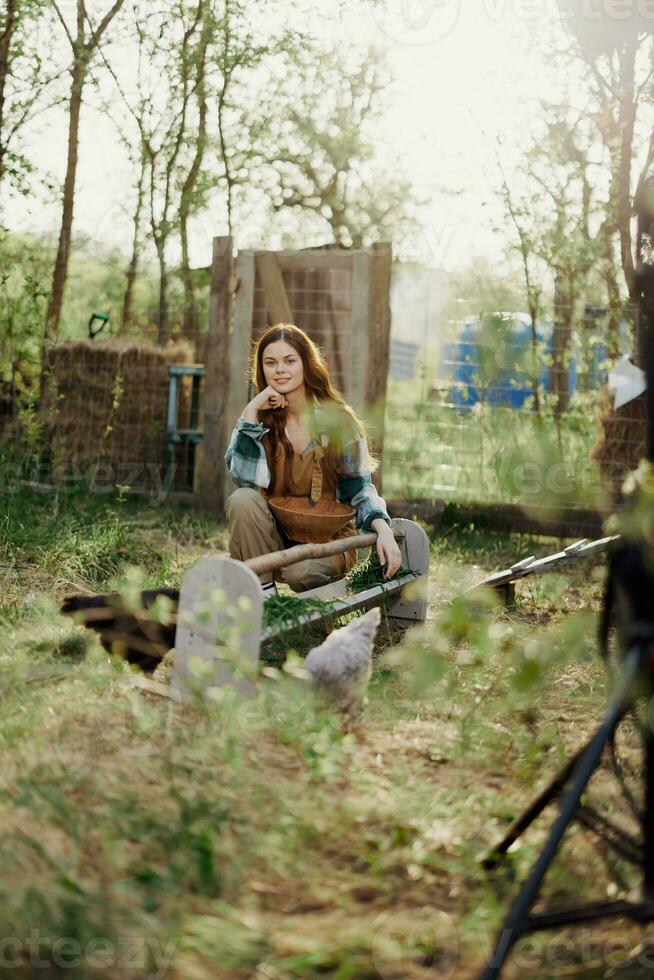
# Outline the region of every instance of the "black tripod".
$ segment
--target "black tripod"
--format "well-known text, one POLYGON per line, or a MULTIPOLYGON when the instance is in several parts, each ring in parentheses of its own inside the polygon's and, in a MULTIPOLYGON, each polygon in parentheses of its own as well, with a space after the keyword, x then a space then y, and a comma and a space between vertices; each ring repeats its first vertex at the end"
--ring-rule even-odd
POLYGON ((623 916, 642 923, 654 920, 654 735, 648 726, 644 734, 644 767, 645 803, 641 819, 642 843, 635 841, 621 829, 605 821, 609 843, 624 857, 641 866, 643 877, 641 901, 635 902, 625 901, 599 902, 535 915, 531 913, 545 875, 571 822, 578 816, 581 799, 606 747, 612 740, 619 724, 641 696, 651 696, 654 689, 654 630, 649 629, 651 635, 635 637, 624 662, 620 686, 606 710, 602 723, 591 739, 572 759, 516 822, 485 861, 491 867, 526 830, 548 804, 569 787, 547 841, 529 877, 522 887, 506 919, 487 967, 481 976, 485 980, 499 977, 503 966, 517 940, 526 933, 618 916, 623 916))

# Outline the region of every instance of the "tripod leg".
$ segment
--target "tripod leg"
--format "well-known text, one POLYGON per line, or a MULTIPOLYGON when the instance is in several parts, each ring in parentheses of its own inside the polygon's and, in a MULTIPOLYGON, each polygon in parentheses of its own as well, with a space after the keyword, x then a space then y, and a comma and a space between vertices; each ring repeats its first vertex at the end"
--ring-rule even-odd
POLYGON ((576 752, 548 785, 533 801, 527 809, 512 823, 504 837, 488 854, 482 861, 484 868, 492 868, 508 851, 511 846, 529 827, 548 805, 558 797, 569 779, 571 774, 581 757, 588 748, 589 742, 576 752))
POLYGON ((648 722, 645 737, 645 803, 642 828, 644 851, 644 875, 643 902, 654 902, 654 735, 648 722))
POLYGON ((546 843, 530 875, 521 888, 506 919, 489 964, 481 976, 481 980, 496 980, 500 975, 503 966, 513 946, 528 927, 530 911, 537 898, 544 877, 557 852, 564 834, 574 817, 579 802, 601 758, 604 749, 619 722, 628 710, 629 705, 621 698, 609 706, 602 724, 588 744, 573 773, 574 781, 563 801, 559 815, 553 825, 546 843))

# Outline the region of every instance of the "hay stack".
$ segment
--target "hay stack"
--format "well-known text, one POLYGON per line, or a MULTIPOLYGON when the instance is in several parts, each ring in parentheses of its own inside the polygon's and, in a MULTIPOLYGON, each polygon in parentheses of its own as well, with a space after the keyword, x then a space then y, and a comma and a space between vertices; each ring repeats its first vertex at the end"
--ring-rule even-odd
MULTIPOLYGON (((50 418, 50 431, 54 476, 92 482, 99 486, 127 485, 153 491, 160 489, 165 473, 165 446, 166 416, 169 384, 168 365, 175 363, 191 363, 192 347, 183 343, 160 347, 142 343, 113 341, 97 342, 81 341, 60 344, 52 351, 54 409, 50 418)), ((189 409, 183 395, 180 401, 180 416, 189 409)))
POLYGON ((619 504, 623 497, 622 488, 626 475, 636 468, 646 451, 646 394, 644 393, 616 410, 612 407, 612 399, 608 395, 600 422, 601 431, 599 439, 592 451, 591 458, 598 463, 605 488, 613 504, 619 504))

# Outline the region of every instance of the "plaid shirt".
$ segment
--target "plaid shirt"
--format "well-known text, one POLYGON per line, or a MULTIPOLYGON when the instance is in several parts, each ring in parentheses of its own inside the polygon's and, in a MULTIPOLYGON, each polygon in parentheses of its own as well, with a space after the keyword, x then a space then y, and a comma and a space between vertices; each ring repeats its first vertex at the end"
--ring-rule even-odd
MULTIPOLYGON (((385 503, 371 481, 370 466, 365 437, 346 443, 340 458, 339 477, 336 489, 336 497, 338 501, 349 505, 356 510, 355 522, 357 529, 363 532, 369 531, 372 520, 380 518, 390 523, 385 503)), ((238 487, 269 488, 271 475, 262 439, 269 430, 261 423, 250 423, 239 418, 232 433, 225 459, 231 478, 238 487)), ((307 448, 314 448, 313 440, 307 448)))

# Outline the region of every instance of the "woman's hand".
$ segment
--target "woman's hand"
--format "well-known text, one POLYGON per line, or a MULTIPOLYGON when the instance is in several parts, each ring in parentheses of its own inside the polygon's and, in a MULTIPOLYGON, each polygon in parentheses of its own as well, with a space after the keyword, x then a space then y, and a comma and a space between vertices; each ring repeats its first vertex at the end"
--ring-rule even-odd
POLYGON ((258 421, 258 412, 263 411, 287 407, 287 400, 283 395, 275 390, 272 386, 268 386, 263 391, 256 395, 246 407, 242 415, 243 419, 248 422, 255 423, 258 421))
POLYGON ((272 409, 283 408, 287 407, 287 401, 283 394, 279 393, 276 389, 269 385, 252 400, 251 404, 256 406, 257 411, 264 411, 272 409))
POLYGON ((391 528, 385 520, 377 518, 371 522, 371 529, 377 533, 376 549, 380 565, 386 567, 383 579, 387 580, 393 576, 399 569, 401 565, 401 555, 400 550, 396 542, 391 528))

